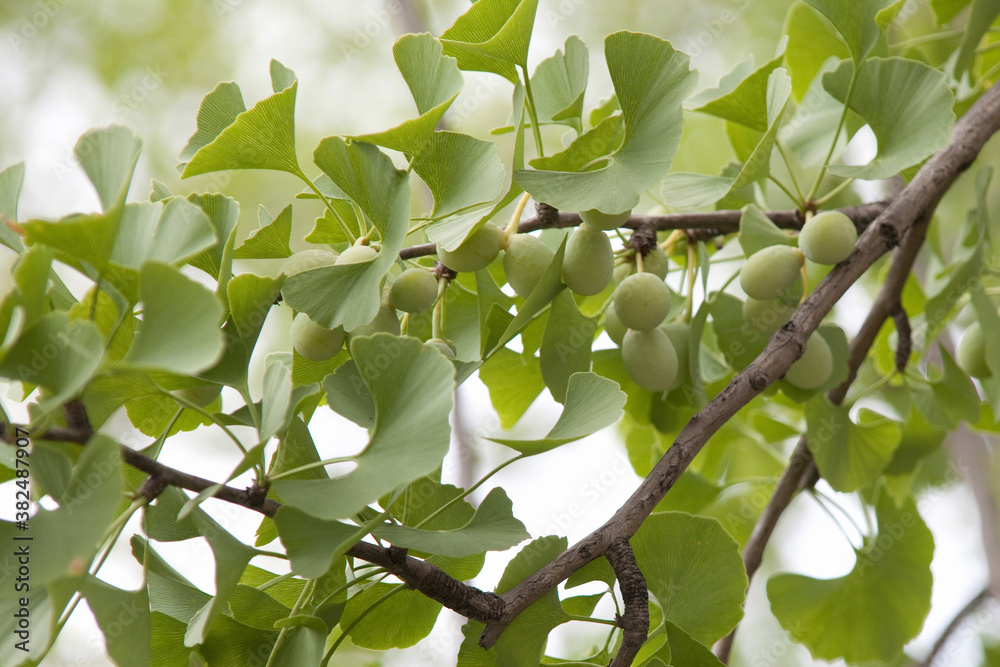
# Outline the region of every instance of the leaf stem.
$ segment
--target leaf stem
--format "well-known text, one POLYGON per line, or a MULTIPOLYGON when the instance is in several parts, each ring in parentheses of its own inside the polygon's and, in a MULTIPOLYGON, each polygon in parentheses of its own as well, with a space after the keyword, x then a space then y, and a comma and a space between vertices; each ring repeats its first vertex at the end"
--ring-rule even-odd
POLYGON ((823 179, 826 174, 828 166, 834 152, 842 130, 846 121, 850 103, 859 74, 860 69, 859 65, 855 63, 845 99, 843 103, 843 109, 839 120, 838 125, 826 157, 812 186, 803 203, 807 206, 811 206, 812 201, 817 194, 823 179))
POLYGON ((516 461, 520 460, 528 456, 522 453, 502 463, 490 471, 483 477, 473 485, 454 498, 450 500, 418 523, 414 528, 419 528, 457 503, 472 493, 491 477, 499 472, 503 469, 516 461))
MULTIPOLYGON (((298 615, 306 601, 311 595, 315 588, 315 580, 309 580, 303 588, 292 609, 289 614, 288 618, 298 615)), ((278 652, 288 634, 290 627, 282 627, 271 651, 265 667, 272 667, 275 663, 278 652)))
POLYGON ((804 200, 803 193, 793 170, 789 159, 782 143, 776 139, 775 144, 783 161, 791 179, 792 184, 797 195, 797 201, 801 207, 804 200))
POLYGON ((854 182, 855 178, 848 178, 834 188, 828 193, 822 197, 814 201, 814 204, 818 207, 826 203, 854 182))
POLYGON ((518 226, 522 215, 527 203, 530 199, 530 194, 525 192, 520 198, 517 204, 505 231, 508 236, 518 233, 518 226))
POLYGON ((326 207, 335 219, 352 245, 357 240, 351 231, 344 220, 343 220, 332 206, 328 199, 303 172, 299 171, 295 174, 306 183, 307 187, 323 201, 326 207))
POLYGON ((795 194, 786 186, 779 180, 773 175, 769 175, 768 179, 776 185, 788 196, 790 200, 798 206, 800 205, 801 195, 797 199, 795 194))
POLYGON ((335 652, 353 629, 370 613, 378 606, 386 601, 394 595, 406 589, 406 584, 398 584, 391 590, 374 602, 362 612, 359 615, 351 624, 346 627, 331 647, 322 660, 320 667, 326 667, 335 652))
POLYGON ((527 106, 530 119, 538 157, 544 157, 544 151, 536 107, 533 96, 530 82, 530 78, 526 72, 526 68, 522 66, 521 70, 525 86, 527 106))
POLYGON ((352 456, 336 457, 310 463, 272 475, 268 475, 266 479, 268 483, 281 479, 289 477, 298 473, 329 465, 338 463, 351 462, 357 459, 352 456))

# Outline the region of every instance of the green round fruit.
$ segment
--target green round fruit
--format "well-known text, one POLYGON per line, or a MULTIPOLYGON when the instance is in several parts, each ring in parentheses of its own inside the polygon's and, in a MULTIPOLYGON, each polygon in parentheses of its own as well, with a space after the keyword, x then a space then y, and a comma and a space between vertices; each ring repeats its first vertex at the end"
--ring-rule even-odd
POLYGON ((456 355, 456 350, 450 341, 439 338, 430 338, 423 344, 428 347, 432 347, 439 350, 446 358, 454 359, 456 355))
POLYGON ((504 255, 503 266, 509 284, 520 297, 527 298, 553 259, 554 253, 547 245, 538 238, 527 234, 517 234, 510 239, 504 255))
POLYGON ((816 214, 806 222, 799 234, 798 241, 799 248, 807 258, 818 264, 833 265, 845 260, 852 252, 858 236, 854 223, 848 216, 838 211, 827 211, 816 214))
POLYGON ((428 270, 421 268, 411 268, 402 272, 391 287, 388 298, 390 304, 393 308, 410 313, 418 313, 429 309, 435 302, 437 295, 437 280, 428 270))
POLYGON ((759 250, 747 259, 741 271, 740 280, 744 292, 751 297, 763 300, 775 298, 781 295, 797 281, 804 262, 803 254, 797 249, 786 245, 774 245, 759 250))
POLYGON ((636 265, 633 259, 629 257, 629 259, 620 263, 615 265, 612 276, 615 283, 618 284, 627 277, 635 273, 636 271, 636 265))
POLYGON ((285 259, 281 266, 280 273, 289 276, 311 269, 335 264, 338 258, 338 254, 321 249, 310 249, 304 251, 298 252, 285 259))
POLYGON ((780 298, 763 300, 748 297, 742 307, 743 318, 751 327, 769 335, 777 331, 789 319, 796 309, 795 305, 787 303, 784 299, 780 298))
POLYGON ((690 333, 690 327, 688 323, 680 321, 662 323, 658 328, 666 333, 676 353, 677 359, 677 369, 674 381, 667 389, 672 390, 676 389, 689 379, 690 375, 689 353, 690 333))
POLYGON ((612 303, 606 310, 604 316, 604 328, 606 332, 615 344, 621 347, 627 329, 617 316, 612 303))
POLYGON ((586 296, 599 294, 611 281, 614 268, 614 257, 610 242, 606 234, 583 223, 570 235, 565 248, 565 256, 562 268, 562 278, 566 285, 575 293, 586 296))
POLYGON ((614 230, 624 225, 629 219, 631 215, 631 209, 620 213, 608 214, 594 208, 589 210, 580 212, 580 216, 583 221, 595 229, 604 230, 614 230))
POLYGON ((473 272, 486 267, 495 259, 500 249, 500 231, 494 224, 486 223, 481 228, 465 239, 463 243, 453 251, 447 251, 438 246, 437 254, 442 264, 455 271, 462 272, 473 272))
POLYGON ((811 390, 819 388, 829 380, 833 371, 833 356, 828 344, 821 334, 813 333, 807 341, 806 348, 803 354, 789 369, 785 375, 785 380, 797 387, 804 390, 811 390))
POLYGON ((985 338, 982 326, 977 322, 973 322, 966 330, 959 343, 956 353, 958 365, 972 377, 981 378, 990 377, 992 373, 986 361, 985 338))
POLYGON ((398 336, 401 332, 399 320, 394 309, 390 308, 383 304, 379 308, 375 317, 368 324, 360 326, 348 332, 347 337, 348 345, 356 336, 369 336, 381 332, 389 333, 398 336))
POLYGON ((671 296, 670 291, 661 278, 649 273, 640 273, 627 277, 619 284, 614 293, 614 308, 619 319, 627 328, 644 331, 653 329, 663 322, 670 310, 671 296))
POLYGON ((185 401, 193 404, 200 408, 208 407, 220 394, 222 389, 222 385, 211 383, 205 383, 176 390, 171 393, 178 398, 185 401))
POLYGON ((368 262, 374 259, 378 253, 375 249, 368 245, 358 244, 349 247, 343 251, 337 259, 336 265, 344 265, 368 262))
POLYGON ((657 244, 650 252, 643 256, 643 271, 651 273, 662 279, 666 278, 668 271, 668 259, 662 248, 657 244))
POLYGON ((632 380, 643 389, 654 392, 666 391, 673 385, 678 373, 678 357, 669 337, 662 329, 654 328, 647 331, 630 330, 625 334, 622 346, 622 357, 625 368, 632 380))
POLYGON ((336 355, 344 345, 345 336, 343 328, 339 326, 333 329, 328 329, 312 321, 306 313, 298 313, 294 318, 291 328, 291 339, 293 348, 302 356, 313 361, 323 361, 336 355))

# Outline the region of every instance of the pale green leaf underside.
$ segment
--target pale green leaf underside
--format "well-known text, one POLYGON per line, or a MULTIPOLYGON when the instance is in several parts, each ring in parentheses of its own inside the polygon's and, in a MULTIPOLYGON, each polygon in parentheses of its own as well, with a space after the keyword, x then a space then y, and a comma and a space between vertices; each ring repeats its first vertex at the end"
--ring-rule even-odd
POLYGON ((406 174, 395 169, 390 159, 373 145, 361 142, 348 142, 338 137, 328 137, 321 142, 314 154, 316 163, 345 194, 360 207, 363 212, 380 232, 381 246, 378 255, 371 261, 355 264, 328 266, 302 272, 288 278, 282 290, 283 297, 293 308, 307 313, 315 322, 331 328, 342 324, 347 331, 368 323, 375 317, 381 298, 379 286, 381 280, 395 261, 407 233, 409 221, 409 189, 406 174))
POLYGON ((625 127, 624 139, 620 147, 608 156, 605 164, 590 171, 577 172, 521 170, 514 174, 519 184, 537 200, 564 210, 582 210, 597 209, 610 214, 633 209, 638 203, 639 195, 657 183, 668 170, 681 140, 682 102, 696 84, 697 74, 689 70, 689 58, 665 41, 648 34, 617 32, 605 39, 605 50, 608 67, 622 111, 625 127))
POLYGON ((851 2, 840 0, 805 0, 813 7, 828 18, 838 31, 851 52, 855 63, 860 64, 871 53, 880 35, 880 29, 875 17, 885 8, 892 3, 892 0, 855 0, 851 2))
POLYGON ((544 438, 537 440, 526 440, 495 438, 490 439, 525 454, 531 455, 543 453, 561 445, 587 436, 616 422, 622 416, 626 395, 614 381, 591 372, 574 374, 569 378, 563 412, 556 423, 544 438))
POLYGON ((749 257, 756 252, 768 246, 780 244, 794 246, 798 245, 796 239, 776 226, 757 205, 750 204, 745 207, 741 216, 738 240, 745 257, 749 257))
POLYGON ((107 211, 116 203, 123 204, 125 200, 142 147, 142 141, 128 127, 117 125, 111 125, 89 130, 80 137, 74 149, 74 153, 98 193, 103 210, 107 211))
POLYGON ((143 321, 123 362, 133 367, 166 370, 178 373, 194 374, 211 367, 223 352, 223 336, 219 324, 223 309, 212 293, 200 284, 186 277, 178 270, 166 264, 150 261, 143 265, 139 273, 139 296, 143 304, 143 321))
POLYGON ((494 201, 502 193, 505 177, 505 170, 496 144, 456 132, 443 131, 432 133, 423 150, 413 162, 413 169, 428 186, 435 198, 431 217, 440 218, 476 207, 481 207, 494 201))
POLYGON ((872 482, 889 462, 900 441, 901 431, 898 424, 867 410, 862 410, 857 424, 849 418, 849 407, 832 405, 824 396, 817 396, 809 401, 806 407, 808 445, 814 456, 821 475, 836 491, 852 492, 872 482))
MULTIPOLYGON (((830 171, 836 175, 867 180, 887 178, 922 161, 948 144, 955 119, 953 110, 954 96, 941 72, 919 62, 900 58, 873 58, 866 61, 860 72, 849 104, 870 126, 878 141, 878 153, 867 166, 831 165, 830 171)), ((842 62, 837 69, 822 76, 824 87, 838 101, 844 103, 853 68, 851 62, 842 62)))
POLYGON ((338 478, 327 480, 277 480, 273 488, 286 503, 318 518, 332 520, 350 517, 370 503, 404 483, 429 473, 438 467, 448 450, 450 439, 449 415, 452 405, 453 365, 435 349, 422 346, 418 339, 377 334, 372 337, 359 337, 352 341, 351 352, 360 374, 376 405, 376 422, 366 449, 354 458, 358 468, 338 478))
POLYGON ((583 101, 589 73, 589 52, 584 42, 574 34, 565 40, 564 50, 557 50, 554 55, 540 62, 531 78, 534 98, 540 123, 553 122, 566 124, 580 132, 582 128, 583 101))
POLYGON ((502 488, 494 488, 476 510, 472 518, 463 526, 450 530, 425 530, 395 524, 380 526, 372 534, 397 546, 434 554, 458 558, 488 551, 503 551, 530 537, 523 524, 513 516, 511 502, 502 488))

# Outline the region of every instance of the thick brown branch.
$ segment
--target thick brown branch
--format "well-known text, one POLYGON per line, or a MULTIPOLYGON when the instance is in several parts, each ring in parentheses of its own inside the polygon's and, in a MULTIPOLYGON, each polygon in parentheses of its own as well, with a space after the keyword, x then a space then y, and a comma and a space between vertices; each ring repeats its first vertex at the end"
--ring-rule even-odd
POLYGON ((617 620, 623 631, 622 643, 610 667, 629 667, 647 639, 649 627, 649 616, 648 593, 646 581, 638 566, 627 538, 621 538, 611 543, 606 551, 605 556, 615 572, 621 590, 625 613, 617 620))
POLYGON ((985 143, 1000 127, 1000 86, 986 92, 955 126, 952 140, 947 147, 928 161, 909 184, 863 233, 850 257, 833 269, 795 313, 787 324, 773 336, 764 352, 743 371, 685 426, 673 444, 630 498, 609 521, 502 596, 507 603, 503 621, 486 626, 480 641, 483 646, 492 646, 512 620, 522 611, 586 563, 603 554, 614 540, 632 535, 676 481, 710 437, 741 408, 783 374, 803 351, 806 340, 837 301, 878 258, 896 245, 908 229, 919 220, 926 219, 959 174, 972 163, 985 143))

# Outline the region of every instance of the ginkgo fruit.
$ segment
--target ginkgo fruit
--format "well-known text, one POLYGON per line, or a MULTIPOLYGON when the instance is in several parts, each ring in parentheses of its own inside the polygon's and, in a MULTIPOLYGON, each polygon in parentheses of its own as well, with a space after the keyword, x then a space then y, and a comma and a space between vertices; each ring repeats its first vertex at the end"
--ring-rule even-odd
POLYGON ((344 329, 340 326, 330 329, 316 323, 305 313, 298 313, 294 318, 291 328, 291 340, 293 348, 302 356, 313 361, 323 361, 332 357, 338 353, 344 344, 345 336, 344 329))
POLYGON ((435 302, 437 295, 437 280, 428 270, 414 267, 403 271, 392 285, 388 297, 389 304, 394 308, 409 313, 418 313, 429 309, 435 302))
POLYGON ((629 219, 631 215, 631 209, 620 213, 609 214, 596 209, 585 210, 580 212, 580 216, 583 221, 595 229, 606 230, 614 230, 624 225, 629 219))
POLYGON ((961 338, 956 351, 956 358, 958 365, 972 377, 980 378, 989 377, 992 373, 986 361, 986 341, 982 327, 979 322, 973 322, 966 330, 961 338))
POLYGON ((807 341, 804 353, 798 360, 794 362, 785 375, 785 380, 800 389, 811 390, 819 388, 829 380, 833 371, 833 357, 831 349, 823 336, 814 332, 807 341))
POLYGON ((604 316, 604 327, 606 332, 613 342, 620 347, 627 329, 624 324, 622 324, 615 311, 613 303, 606 309, 604 316))
POLYGON ((661 328, 653 328, 646 331, 628 330, 624 337, 622 347, 622 356, 624 367, 633 381, 642 388, 654 392, 666 391, 672 387, 677 376, 678 366, 678 357, 668 335, 661 328))
POLYGON ((566 244, 564 261, 562 267, 562 278, 566 285, 575 293, 586 296, 599 294, 610 282, 614 268, 614 258, 610 241, 605 233, 583 223, 570 235, 566 244))
POLYGON ((369 262, 374 259, 378 254, 376 250, 370 246, 361 244, 356 244, 345 249, 336 260, 336 265, 342 265, 369 262))
POLYGON ((289 276, 294 275, 303 271, 335 264, 338 258, 338 254, 322 249, 310 249, 298 252, 285 259, 281 266, 280 273, 289 276))
POLYGON ((664 321, 670 309, 671 297, 670 291, 661 278, 649 273, 639 273, 627 277, 617 287, 614 293, 614 307, 618 318, 626 328, 645 331, 655 328, 664 321))
POLYGON ((838 211, 825 211, 815 215, 806 222, 799 234, 798 241, 799 248, 808 259, 819 264, 834 265, 844 260, 851 254, 858 237, 856 228, 852 220, 846 215, 838 211))
POLYGON ((678 320, 661 324, 658 328, 666 333, 675 351, 677 359, 677 369, 674 380, 667 389, 672 390, 681 386, 690 376, 689 352, 690 334, 690 324, 678 320))
POLYGON ((356 336, 369 336, 381 332, 389 333, 398 336, 401 332, 399 320, 394 309, 382 304, 379 308, 375 317, 368 323, 351 330, 347 332, 347 337, 348 345, 356 336))
POLYGON ((537 237, 526 234, 516 234, 510 239, 505 251, 503 262, 504 271, 509 284, 519 296, 526 298, 534 289, 545 270, 553 260, 554 252, 542 241, 537 237))
POLYGON ((789 319, 796 309, 796 304, 788 302, 785 298, 778 298, 762 300, 748 297, 742 307, 742 313, 745 322, 757 330, 769 335, 774 333, 789 319))
POLYGON ((740 273, 740 283, 745 293, 751 297, 763 300, 779 297, 797 281, 804 262, 804 256, 798 249, 785 245, 773 245, 759 250, 747 259, 740 273))
POLYGON ((491 223, 487 222, 479 229, 468 237, 454 250, 448 251, 438 246, 437 253, 442 264, 455 271, 462 272, 473 272, 486 267, 495 259, 499 252, 501 244, 501 234, 499 229, 491 223))
POLYGON ((668 258, 664 251, 659 245, 655 245, 649 252, 642 257, 643 265, 643 271, 651 273, 662 279, 666 278, 668 271, 668 258))

